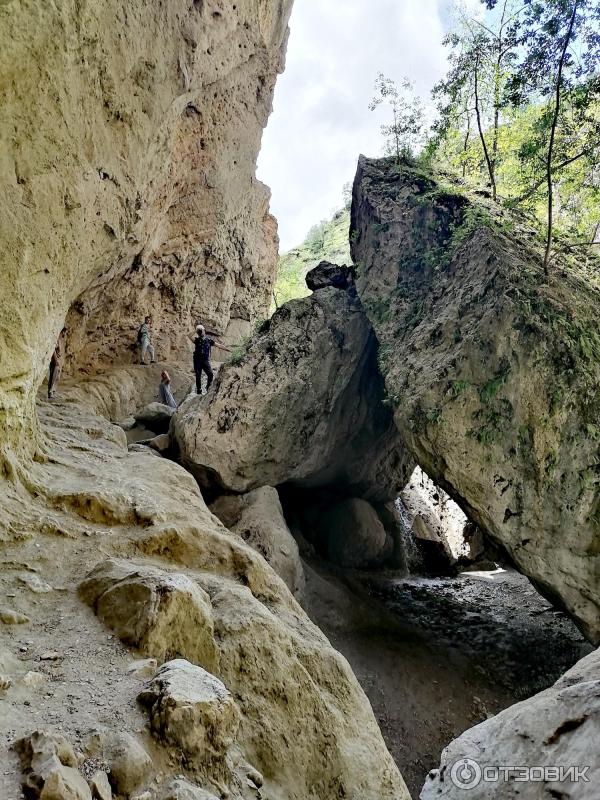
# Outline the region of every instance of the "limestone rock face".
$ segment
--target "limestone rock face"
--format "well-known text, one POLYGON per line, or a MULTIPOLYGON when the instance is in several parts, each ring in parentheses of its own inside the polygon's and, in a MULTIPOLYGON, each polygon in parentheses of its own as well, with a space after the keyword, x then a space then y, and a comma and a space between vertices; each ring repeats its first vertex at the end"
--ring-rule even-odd
POLYGON ((217 499, 210 507, 211 511, 230 529, 261 554, 283 580, 294 595, 300 595, 304 586, 304 574, 297 544, 287 525, 277 491, 272 487, 262 487, 245 495, 225 495, 217 499))
POLYGON ((126 643, 137 648, 146 655, 161 660, 176 652, 211 670, 218 669, 219 658, 214 639, 214 629, 210 599, 205 591, 184 575, 151 568, 147 565, 138 567, 128 561, 110 559, 99 564, 80 586, 79 593, 83 600, 93 607, 98 616, 126 643))
MULTIPOLYGON (((108 379, 94 382, 94 392, 71 392, 68 402, 40 403, 39 414, 45 446, 44 457, 29 463, 26 484, 0 479, 0 539, 4 559, 16 565, 2 573, 2 589, 35 623, 35 646, 25 656, 47 653, 53 660, 39 664, 47 673, 45 687, 28 690, 29 710, 13 704, 12 695, 26 664, 17 657, 19 640, 30 633, 4 628, 4 636, 18 636, 7 657, 0 651, 0 673, 10 679, 0 718, 0 733, 6 741, 31 735, 31 723, 53 727, 59 719, 62 733, 74 742, 99 725, 115 727, 97 742, 84 740, 91 769, 110 767, 110 782, 141 774, 138 786, 128 792, 133 797, 158 796, 183 770, 173 746, 141 738, 148 717, 135 701, 153 661, 141 662, 120 637, 124 631, 159 643, 161 655, 169 636, 172 648, 191 647, 185 657, 191 663, 205 638, 206 625, 193 616, 193 594, 174 576, 184 576, 209 597, 219 664, 213 673, 234 697, 241 716, 232 766, 233 781, 217 785, 207 778, 190 780, 216 796, 245 800, 257 793, 247 783, 263 780, 263 796, 278 800, 357 796, 364 800, 409 800, 404 783, 383 741, 368 700, 348 664, 311 621, 264 558, 218 520, 207 508, 194 478, 179 465, 156 456, 149 448, 129 453, 122 429, 99 417, 94 409, 112 407, 116 395, 108 379), (84 604, 76 589, 97 561, 130 562, 126 568, 95 571, 94 603, 107 614, 97 618, 84 604), (112 736, 127 732, 137 746, 124 748, 129 756, 121 763, 112 736), (177 606, 181 611, 168 630, 163 624, 177 606), (121 770, 120 763, 141 765, 140 773, 121 770), (158 640, 146 619, 164 632, 158 640), (91 406, 81 405, 85 395, 91 406)), ((2 786, 8 796, 18 796, 21 773, 14 758, 2 760, 2 786)), ((115 372, 112 379, 122 387, 122 377, 115 372)), ((113 795, 127 794, 113 787, 113 795)))
POLYGON ((600 291, 573 267, 548 283, 544 279, 533 231, 511 220, 511 233, 501 212, 490 205, 486 210, 407 167, 397 169, 390 160, 374 162, 361 158, 355 183, 352 215, 353 255, 359 269, 358 292, 381 345, 380 365, 395 408, 394 419, 408 448, 435 483, 446 489, 491 539, 502 545, 514 562, 547 596, 567 608, 591 639, 600 640, 600 543, 597 422, 600 405, 600 340, 595 317, 600 291))
POLYGON ((179 445, 182 460, 203 485, 244 493, 261 486, 288 483, 305 488, 333 486, 352 494, 384 501, 395 496, 405 482, 409 467, 389 410, 383 403, 383 389, 376 362, 376 342, 359 302, 346 292, 327 287, 309 297, 285 304, 251 341, 241 361, 223 367, 212 392, 204 398, 191 398, 175 414, 171 430, 179 445))
POLYGON ((200 767, 206 767, 212 762, 224 762, 229 749, 234 744, 240 723, 240 714, 233 698, 222 682, 201 668, 181 658, 164 664, 154 677, 145 687, 137 698, 148 710, 152 731, 156 737, 179 749, 189 761, 200 767))
POLYGON ((34 397, 68 311, 68 355, 73 367, 132 360, 131 348, 144 313, 155 315, 154 344, 163 359, 186 351, 185 337, 198 317, 221 332, 246 326, 268 310, 277 257, 276 225, 268 210, 269 192, 255 177, 255 164, 277 74, 282 68, 291 0, 241 0, 231 5, 218 0, 132 1, 125 6, 106 0, 82 6, 62 0, 51 4, 15 3, 1 15, 0 73, 4 76, 0 131, 3 147, 0 219, 2 263, 0 271, 0 437, 5 448, 31 450, 34 430, 34 397))
POLYGON ((542 796, 576 798, 580 800, 594 800, 600 778, 600 766, 592 745, 600 735, 600 651, 595 651, 566 672, 553 687, 513 706, 464 733, 443 751, 440 769, 430 774, 421 793, 421 800, 462 800, 466 794, 474 800, 491 800, 495 798, 514 797, 517 786, 519 800, 536 800, 542 796), (564 769, 563 776, 550 774, 543 783, 539 771, 534 780, 524 781, 507 780, 481 781, 481 770, 500 766, 549 768, 564 769), (452 766, 463 763, 466 758, 471 760, 462 773, 455 767, 455 775, 473 784, 462 788, 451 779, 452 766), (569 768, 585 768, 584 779, 574 780, 568 773, 569 768))

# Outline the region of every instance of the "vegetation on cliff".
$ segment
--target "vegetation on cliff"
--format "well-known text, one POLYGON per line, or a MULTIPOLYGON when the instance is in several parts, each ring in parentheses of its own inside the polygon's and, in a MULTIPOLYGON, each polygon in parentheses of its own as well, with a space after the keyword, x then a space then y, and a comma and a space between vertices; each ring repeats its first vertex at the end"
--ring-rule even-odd
POLYGON ((310 293, 305 282, 306 274, 323 260, 339 264, 350 263, 349 229, 350 223, 349 205, 334 214, 331 219, 322 221, 311 229, 303 242, 297 247, 280 256, 277 280, 274 294, 276 306, 279 306, 292 299, 306 296, 310 293))
POLYGON ((544 227, 543 268, 548 271, 557 236, 567 237, 571 248, 586 251, 600 244, 600 185, 597 172, 600 150, 600 7, 592 0, 556 0, 546 3, 523 3, 516 0, 480 0, 486 10, 462 11, 453 31, 444 39, 449 51, 449 72, 434 88, 432 96, 439 112, 423 148, 423 122, 407 79, 399 89, 381 74, 376 83, 377 96, 371 107, 384 103, 390 108, 390 124, 383 127, 385 153, 400 159, 420 152, 419 160, 431 168, 453 172, 472 187, 487 192, 494 201, 532 213, 544 227))

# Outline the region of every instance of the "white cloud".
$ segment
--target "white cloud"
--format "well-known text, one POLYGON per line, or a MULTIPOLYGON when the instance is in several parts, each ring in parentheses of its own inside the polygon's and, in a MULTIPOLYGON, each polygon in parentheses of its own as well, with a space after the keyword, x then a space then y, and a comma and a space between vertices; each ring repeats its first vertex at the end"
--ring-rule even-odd
POLYGON ((448 0, 296 0, 292 18, 286 72, 279 78, 274 101, 274 111, 265 134, 259 164, 259 177, 273 189, 272 209, 279 221, 282 251, 302 241, 310 227, 342 205, 342 185, 353 179, 359 153, 378 157, 382 151, 380 127, 385 118, 383 110, 369 111, 375 77, 379 71, 397 80, 406 76, 413 81, 419 94, 427 98, 431 87, 446 71, 446 55, 442 43, 448 0))

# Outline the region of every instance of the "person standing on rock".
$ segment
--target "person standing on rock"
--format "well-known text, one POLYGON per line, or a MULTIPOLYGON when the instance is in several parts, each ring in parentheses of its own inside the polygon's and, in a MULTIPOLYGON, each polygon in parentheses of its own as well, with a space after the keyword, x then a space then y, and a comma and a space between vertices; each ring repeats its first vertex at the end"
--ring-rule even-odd
POLYGON ((212 346, 218 345, 221 349, 231 352, 230 349, 212 339, 206 335, 206 331, 204 325, 198 325, 195 332, 190 337, 194 344, 194 353, 193 358, 194 370, 196 377, 196 391, 198 395, 202 395, 202 374, 205 373, 207 377, 207 384, 206 391, 208 392, 213 381, 214 375, 210 359, 212 346))
POLYGON ((148 352, 151 359, 151 363, 155 363, 155 352, 151 340, 150 331, 152 323, 152 319, 151 316, 146 316, 143 323, 138 330, 138 344, 141 349, 140 363, 144 365, 146 364, 145 360, 146 352, 148 352))
POLYGON ((66 328, 63 327, 60 333, 50 360, 48 382, 48 399, 54 399, 56 395, 56 389, 61 374, 64 361, 64 353, 66 332, 66 328))
POLYGON ((159 402, 177 410, 178 406, 171 389, 171 379, 169 373, 166 371, 162 371, 161 376, 161 381, 159 387, 159 402))

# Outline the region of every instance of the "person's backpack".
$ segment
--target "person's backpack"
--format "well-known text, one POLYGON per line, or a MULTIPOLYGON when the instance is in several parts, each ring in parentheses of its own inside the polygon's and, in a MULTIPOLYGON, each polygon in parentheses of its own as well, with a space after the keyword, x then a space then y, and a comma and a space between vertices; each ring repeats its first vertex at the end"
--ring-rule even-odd
POLYGON ((142 329, 143 325, 141 325, 138 330, 136 342, 138 346, 141 346, 142 342, 142 329))

